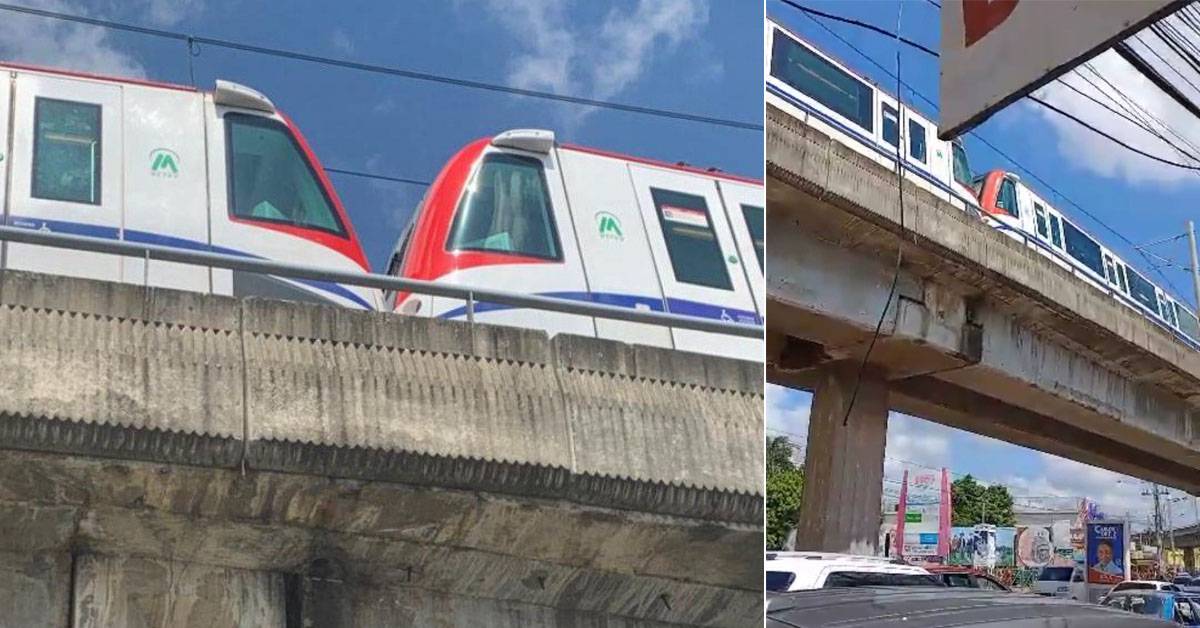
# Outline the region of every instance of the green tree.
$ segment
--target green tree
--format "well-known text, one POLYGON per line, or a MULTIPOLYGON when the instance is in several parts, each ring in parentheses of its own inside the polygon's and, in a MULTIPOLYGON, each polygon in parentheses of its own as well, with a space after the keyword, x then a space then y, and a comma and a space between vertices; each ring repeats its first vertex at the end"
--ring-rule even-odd
POLYGON ((766 439, 766 502, 767 516, 766 545, 767 549, 782 549, 790 530, 794 527, 800 508, 804 480, 803 469, 792 462, 792 445, 785 436, 766 439))
POLYGON ((969 526, 984 523, 1001 526, 1015 526, 1012 497, 1004 485, 985 486, 979 483, 969 474, 954 481, 951 487, 952 496, 953 526, 969 526))

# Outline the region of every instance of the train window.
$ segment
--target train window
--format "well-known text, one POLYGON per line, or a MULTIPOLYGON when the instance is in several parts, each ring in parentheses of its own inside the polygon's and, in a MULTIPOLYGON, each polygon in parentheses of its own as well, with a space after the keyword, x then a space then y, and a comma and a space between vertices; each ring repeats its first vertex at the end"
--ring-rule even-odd
POLYGON ((1015 183, 1010 179, 1005 178, 1001 183, 996 202, 996 207, 1003 210, 1012 217, 1020 218, 1020 213, 1017 203, 1017 199, 1015 183))
POLYGON ((883 140, 894 147, 898 142, 898 130, 899 126, 898 119, 898 113, 896 108, 887 103, 881 103, 881 132, 883 140))
POLYGON ((341 236, 345 235, 345 229, 332 204, 292 135, 283 124, 269 118, 231 113, 225 115, 227 138, 230 213, 234 216, 251 220, 279 223, 329 232, 341 236))
POLYGON ((1200 340, 1200 320, 1177 302, 1175 305, 1176 313, 1176 317, 1179 323, 1179 327, 1182 332, 1194 340, 1200 340))
POLYGON ((101 106, 39 97, 35 99, 33 165, 31 195, 36 198, 99 205, 101 201, 101 106))
POLYGON ((743 216, 747 226, 755 251, 759 263, 760 269, 764 268, 764 208, 755 206, 746 205, 742 205, 743 216))
POLYGON ((1101 249, 1098 243, 1067 220, 1063 220, 1064 237, 1067 254, 1101 276, 1105 275, 1101 259, 1101 249))
POLYGON ((1035 202, 1034 205, 1036 225, 1036 232, 1043 238, 1049 238, 1048 231, 1047 216, 1044 207, 1039 203, 1035 202))
POLYGON ((1127 270, 1127 274, 1130 290, 1130 295, 1136 300, 1144 305, 1153 312, 1161 316, 1155 286, 1135 271, 1131 270, 1127 270))
POLYGON ((856 124, 869 133, 873 134, 873 90, 870 85, 843 71, 805 46, 792 39, 777 29, 774 34, 771 68, 772 75, 856 124))
POLYGON ((704 197, 680 192, 651 188, 651 195, 655 205, 676 279, 681 282, 732 291, 732 285, 726 266, 726 261, 716 238, 704 197))
POLYGON ((560 247, 547 184, 541 160, 535 158, 507 153, 492 153, 484 157, 481 166, 458 207, 447 246, 450 251, 472 250, 511 254, 561 261, 560 247))
POLYGON ((1052 242, 1055 247, 1062 247, 1062 243, 1060 221, 1059 216, 1052 214, 1050 216, 1050 233, 1052 242))
POLYGON ((908 122, 908 132, 909 154, 911 158, 922 163, 926 162, 927 155, 926 146, 926 130, 924 126, 918 122, 910 119, 908 122))
MULTIPOLYGON (((966 187, 974 187, 966 151, 960 143, 956 142, 952 143, 953 163, 953 174, 956 181, 966 187)), ((975 193, 978 194, 978 189, 975 193)))

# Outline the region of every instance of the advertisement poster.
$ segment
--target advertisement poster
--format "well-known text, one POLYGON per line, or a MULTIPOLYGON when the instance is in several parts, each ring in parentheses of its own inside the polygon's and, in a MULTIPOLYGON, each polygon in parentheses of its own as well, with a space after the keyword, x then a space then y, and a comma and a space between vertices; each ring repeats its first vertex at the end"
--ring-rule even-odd
POLYGON ((903 516, 897 517, 897 534, 902 540, 903 557, 929 560, 943 556, 949 551, 949 538, 942 538, 949 535, 949 522, 948 475, 945 470, 937 471, 923 469, 905 470, 901 493, 899 511, 903 516))
MULTIPOLYGON (((1061 520, 1048 525, 1017 526, 1016 531, 1015 548, 1017 565, 1029 568, 1038 568, 1046 566, 1071 566, 1075 564, 1075 533, 1072 520, 1061 520)), ((1082 526, 1078 530, 1078 546, 1082 550, 1082 526)))
POLYGON ((995 530, 995 554, 994 567, 1011 567, 1015 565, 1015 539, 1016 529, 1012 527, 997 527, 995 530))
POLYGON ((1113 585, 1120 582, 1126 578, 1126 544, 1124 523, 1090 523, 1086 523, 1086 558, 1087 574, 1086 579, 1089 584, 1113 585))
POLYGON ((1002 527, 986 526, 982 534, 980 529, 984 526, 957 526, 951 528, 949 550, 946 562, 951 565, 964 566, 978 566, 1009 567, 1014 565, 1014 545, 1017 529, 1012 527, 1002 527))

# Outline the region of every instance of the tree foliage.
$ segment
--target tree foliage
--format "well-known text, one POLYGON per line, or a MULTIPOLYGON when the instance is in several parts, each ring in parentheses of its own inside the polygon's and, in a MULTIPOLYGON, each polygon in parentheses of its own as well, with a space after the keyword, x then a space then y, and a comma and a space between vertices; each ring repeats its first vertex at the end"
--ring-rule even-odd
POLYGON ((792 447, 786 436, 766 439, 766 512, 767 516, 766 543, 767 549, 782 549, 790 531, 794 526, 799 512, 804 482, 803 469, 792 462, 792 447))
POLYGON ((953 526, 969 526, 984 523, 1000 526, 1015 526, 1012 497, 1005 486, 999 485, 985 486, 979 483, 969 474, 954 481, 951 487, 952 496, 953 526))

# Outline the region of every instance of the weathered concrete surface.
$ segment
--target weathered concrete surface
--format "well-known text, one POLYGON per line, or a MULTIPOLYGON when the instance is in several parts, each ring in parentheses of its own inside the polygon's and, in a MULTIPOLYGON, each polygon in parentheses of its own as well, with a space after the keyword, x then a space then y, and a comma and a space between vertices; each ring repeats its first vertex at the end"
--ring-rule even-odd
POLYGON ((812 389, 816 366, 829 361, 861 358, 886 305, 880 338, 870 362, 886 373, 893 409, 1183 489, 1200 493, 1200 354, 1039 254, 924 191, 905 186, 904 229, 900 229, 895 175, 771 106, 767 113, 768 226, 768 380, 812 389), (887 302, 899 241, 905 242, 895 296, 887 302))
POLYGON ((859 374, 857 362, 841 361, 819 367, 809 423, 808 442, 822 445, 808 448, 805 460, 805 491, 796 531, 796 547, 806 550, 875 555, 879 539, 878 506, 882 497, 883 472, 888 410, 888 388, 880 373, 870 368, 859 374))
POLYGON ((0 611, 0 628, 21 628, 47 626, 68 626, 69 601, 71 574, 70 557, 64 553, 19 551, 21 552, 0 552, 0 611))
POLYGON ((223 608, 265 625, 319 611, 346 622, 286 625, 359 626, 358 616, 389 616, 366 591, 396 591, 419 625, 432 617, 443 624, 497 625, 477 613, 502 611, 511 623, 614 626, 677 625, 739 626, 761 617, 762 366, 588 339, 353 312, 318 306, 232 299, 9 272, 0 275, 0 388, 0 491, 0 551, 72 570, 43 570, 0 592, 0 612, 29 592, 71 602, 79 626, 84 598, 94 625, 224 625, 223 608), (339 596, 308 600, 311 582, 338 583, 339 596), (215 605, 193 599, 198 590, 216 599, 215 605), (442 598, 455 601, 437 615, 442 598))

